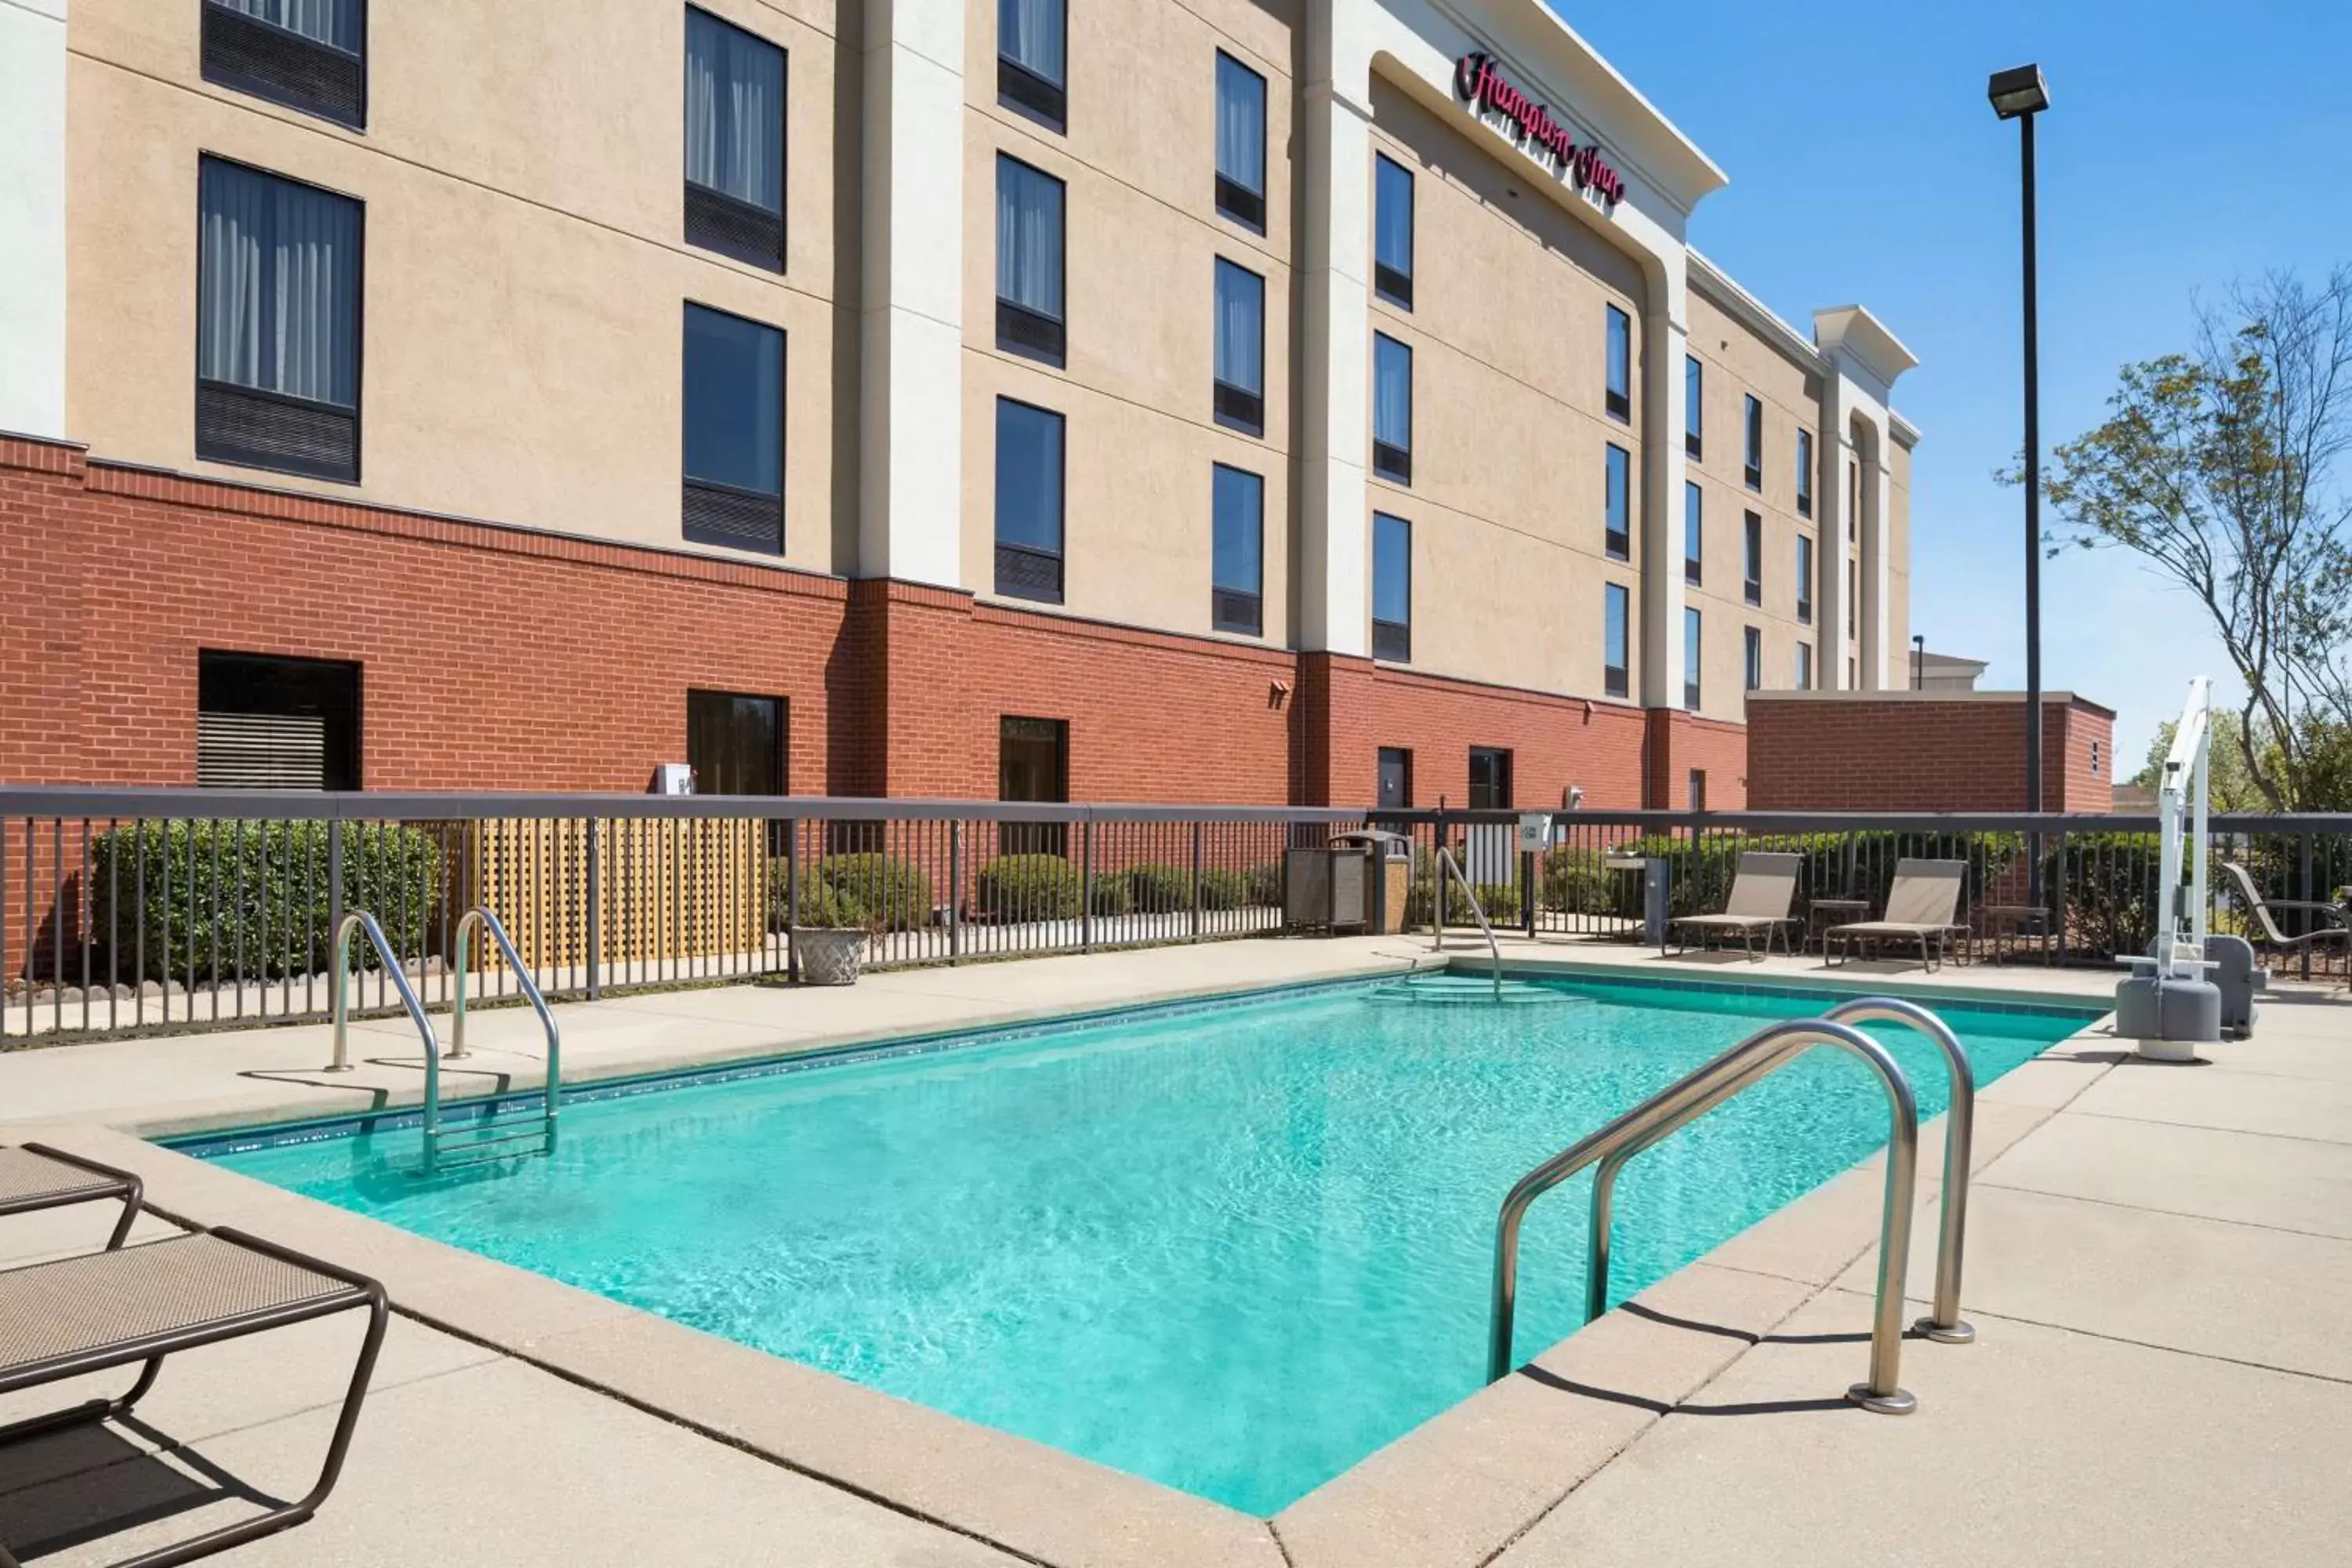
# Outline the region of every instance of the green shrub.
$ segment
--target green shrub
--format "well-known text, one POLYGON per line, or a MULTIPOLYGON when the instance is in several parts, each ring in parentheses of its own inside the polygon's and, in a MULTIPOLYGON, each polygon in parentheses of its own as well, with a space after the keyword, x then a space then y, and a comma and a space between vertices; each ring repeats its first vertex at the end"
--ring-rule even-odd
POLYGON ((1622 876, 1606 868, 1606 852, 1598 849, 1563 845, 1550 847, 1544 855, 1538 885, 1540 906, 1547 910, 1591 914, 1614 914, 1622 876))
POLYGON ((1280 908, 1284 901, 1284 869, 1279 861, 1263 863, 1251 867, 1243 874, 1245 900, 1251 907, 1280 908))
POLYGON ((1130 883, 1125 876, 1113 873, 1094 877, 1091 885, 1092 911, 1098 916, 1121 915, 1132 911, 1135 902, 1130 883))
POLYGON ((1061 856, 1039 854, 1004 855, 982 867, 976 879, 975 903, 979 912, 996 920, 1075 919, 1081 911, 1082 880, 1078 868, 1061 856))
MULTIPOLYGON (((327 969, 331 942, 328 823, 245 821, 143 822, 102 833, 91 840, 90 903, 94 933, 111 945, 115 973, 185 984, 212 977, 216 952, 223 974, 240 962, 246 976, 271 978, 327 969)), ((348 823, 342 826, 344 910, 368 909, 402 958, 422 956, 439 910, 444 868, 441 845, 427 832, 381 824, 348 823)), ((354 963, 371 968, 378 963, 370 943, 356 942, 354 963)))
MULTIPOLYGON (((1252 901, 1251 874, 1238 870, 1212 868, 1203 871, 1201 880, 1201 902, 1203 909, 1209 910, 1230 910, 1241 909, 1252 901)), ((1275 891, 1278 900, 1278 881, 1275 891)))
MULTIPOLYGON (((1432 850, 1415 850, 1408 889, 1404 919, 1407 927, 1426 926, 1430 921, 1438 876, 1437 861, 1432 850)), ((1521 917, 1521 894, 1517 882, 1475 884, 1473 890, 1490 925, 1517 925, 1521 917)), ((1449 876, 1446 879, 1444 924, 1475 925, 1476 921, 1461 883, 1449 876)))
POLYGON ((2043 858, 2045 897, 2063 898, 2067 942, 2071 956, 2117 956, 2147 952, 2153 940, 2159 904, 2160 838, 2150 833, 2068 834, 2063 852, 2053 843, 2043 858))
POLYGON ((906 931, 929 925, 933 909, 933 889, 929 878, 911 861, 870 852, 831 856, 814 864, 811 879, 846 896, 869 915, 878 918, 887 931, 906 931))
MULTIPOLYGON (((817 877, 804 878, 799 890, 798 925, 805 929, 839 928, 869 928, 873 921, 868 907, 852 892, 817 877)), ((770 930, 780 931, 793 924, 787 862, 780 858, 772 863, 770 889, 770 930)))
POLYGON ((1130 868, 1125 878, 1132 909, 1146 913, 1162 913, 1189 910, 1192 906, 1191 875, 1186 868, 1165 863, 1148 863, 1130 868))

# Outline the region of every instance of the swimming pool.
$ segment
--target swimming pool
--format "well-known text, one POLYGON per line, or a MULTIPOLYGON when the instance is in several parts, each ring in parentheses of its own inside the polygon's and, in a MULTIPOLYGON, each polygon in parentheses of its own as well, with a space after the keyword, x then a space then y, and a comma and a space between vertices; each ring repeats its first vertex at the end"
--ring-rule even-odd
MULTIPOLYGON (((1766 1022, 1822 1011, 1822 995, 1704 985, 1544 984, 1549 1000, 1523 1007, 1399 1005, 1366 984, 1299 989, 872 1052, 778 1071, 779 1064, 575 1098, 555 1156, 422 1179, 415 1124, 389 1117, 181 1144, 225 1166, 917 1401, 1259 1514, 1270 1514, 1481 1385, 1494 1213, 1524 1170, 1766 1022)), ((1867 1154, 1885 1136, 1884 1093, 1865 1067, 1841 1053, 1817 1052, 1635 1161, 1621 1183, 1612 1279, 1620 1297, 1635 1292, 1867 1154)), ((1531 1353, 1578 1326, 1585 1246, 1581 1179, 1535 1207, 1524 1237, 1518 1344, 1531 1353)), ((1986 1082, 2084 1026, 2090 1012, 1939 1005, 1986 1082)), ((1913 1078, 1924 1119, 1946 1103, 1945 1071, 1925 1040, 1876 1029, 1913 1078)))

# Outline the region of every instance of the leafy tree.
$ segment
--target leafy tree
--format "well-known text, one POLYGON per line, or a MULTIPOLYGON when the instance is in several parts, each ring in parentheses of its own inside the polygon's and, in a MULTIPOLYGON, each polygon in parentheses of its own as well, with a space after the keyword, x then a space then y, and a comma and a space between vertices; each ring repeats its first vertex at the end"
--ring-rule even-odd
MULTIPOLYGON (((2236 712, 2219 712, 2212 714, 2208 786, 2210 809, 2216 812, 2246 812, 2264 810, 2266 803, 2245 760, 2249 751, 2243 741, 2243 720, 2236 712)), ((2161 722, 2149 750, 2145 766, 2131 782, 2152 790, 2160 784, 2163 766, 2178 728, 2175 720, 2161 722)))
POLYGON ((2312 709, 2328 712, 2337 728, 2352 721, 2352 550, 2346 538, 2352 502, 2336 484, 2336 463, 2352 447, 2352 268, 2339 268, 2315 287, 2284 272, 2234 287, 2218 307, 2200 307, 2193 349, 2124 367, 2103 425, 2056 448, 2045 485, 2058 520, 2051 546, 2129 550, 2195 598, 2248 693, 2228 741, 2256 795, 2273 810, 2305 805, 2333 763, 2334 731, 2312 709))

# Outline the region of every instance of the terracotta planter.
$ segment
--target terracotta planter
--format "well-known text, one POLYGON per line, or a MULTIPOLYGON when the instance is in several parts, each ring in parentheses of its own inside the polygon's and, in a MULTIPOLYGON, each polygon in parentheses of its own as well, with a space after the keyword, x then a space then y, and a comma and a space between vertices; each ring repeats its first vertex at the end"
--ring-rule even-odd
POLYGON ((859 976, 869 939, 864 929, 828 927, 824 928, 793 928, 790 933, 802 984, 815 985, 846 985, 855 984, 859 976))

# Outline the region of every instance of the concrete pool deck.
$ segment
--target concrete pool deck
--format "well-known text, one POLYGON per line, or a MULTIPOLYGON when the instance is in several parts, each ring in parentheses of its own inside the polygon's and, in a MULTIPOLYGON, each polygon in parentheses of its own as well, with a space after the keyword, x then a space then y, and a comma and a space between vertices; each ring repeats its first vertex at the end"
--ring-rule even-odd
MULTIPOLYGON (((418 1093, 417 1038, 402 1019, 354 1027, 355 1074, 323 1076, 327 1030, 304 1026, 66 1047, 0 1055, 0 1142, 38 1134, 143 1172, 157 1208, 195 1223, 234 1223, 383 1277, 399 1310, 342 1484, 316 1521, 226 1559, 254 1563, 805 1563, 828 1564, 1433 1564, 2322 1561, 2352 1528, 2340 1458, 2352 1450, 2352 1323, 2336 1306, 2352 1287, 2352 1002, 2315 988, 2271 997, 2256 1041, 2220 1047, 2210 1067, 2168 1068, 2126 1060, 2095 1030, 1987 1086, 1980 1097, 1966 1296, 1977 1345, 1906 1344, 1903 1378, 1921 1409, 1904 1420, 1866 1415, 1837 1397, 1862 1370, 1880 1194, 1874 1161, 1834 1180, 1265 1521, 753 1352, 152 1146, 128 1136, 399 1104, 418 1093)), ((735 987, 563 1006, 567 1080, 1430 963, 1426 940, 1262 941, 875 975, 849 993, 735 987)), ((0 1539, 58 1564, 96 1562, 249 1509, 221 1479, 286 1492, 308 1484, 357 1329, 328 1322, 174 1361, 132 1429, 18 1448, 0 1479, 0 1539), (92 1517, 150 1519, 125 1535, 84 1540, 92 1517)), ((1511 942, 1512 962, 1751 983, 1910 990, 1917 971, 1822 970, 1817 960, 1664 962, 1633 947, 1511 942)), ((1931 993, 2021 1002, 2101 997, 2112 977, 2032 967, 1951 967, 1923 981, 1931 993)), ((526 1012, 478 1013, 471 1027, 484 1088, 532 1083, 539 1040, 526 1012)), ((107 1216, 70 1213, 0 1220, 0 1265, 96 1244, 107 1216)), ((1940 1127, 1924 1136, 1911 1294, 1931 1279, 1940 1127)))

